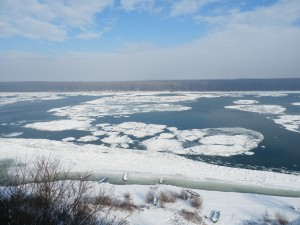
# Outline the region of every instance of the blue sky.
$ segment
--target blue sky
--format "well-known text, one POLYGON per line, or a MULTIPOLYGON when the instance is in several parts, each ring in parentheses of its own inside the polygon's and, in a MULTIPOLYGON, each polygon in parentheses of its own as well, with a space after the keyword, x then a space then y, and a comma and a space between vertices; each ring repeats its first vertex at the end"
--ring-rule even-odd
POLYGON ((0 0, 0 81, 98 81, 131 80, 183 79, 211 79, 300 77, 300 0, 158 0, 0 0))

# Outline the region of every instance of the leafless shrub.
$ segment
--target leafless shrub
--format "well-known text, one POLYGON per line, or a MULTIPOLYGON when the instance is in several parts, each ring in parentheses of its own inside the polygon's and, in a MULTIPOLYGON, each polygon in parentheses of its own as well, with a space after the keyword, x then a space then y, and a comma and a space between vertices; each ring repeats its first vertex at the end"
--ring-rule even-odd
POLYGON ((161 191, 160 194, 160 201, 167 203, 175 203, 177 199, 176 198, 176 194, 175 196, 174 192, 170 191, 166 192, 168 191, 161 191))
POLYGON ((180 215, 186 220, 190 222, 191 222, 201 225, 206 225, 206 224, 203 220, 202 216, 198 213, 200 212, 194 211, 194 212, 183 209, 180 211, 180 215))
MULTIPOLYGON (((114 224, 118 219, 107 219, 109 212, 112 207, 112 190, 108 190, 103 188, 97 193, 92 183, 87 181, 70 179, 70 170, 63 170, 60 163, 59 159, 54 159, 42 157, 38 157, 32 164, 20 167, 15 167, 15 171, 12 171, 8 183, 10 185, 0 192, 0 198, 5 208, 10 210, 11 224, 38 224, 48 225, 52 224, 71 225, 87 224, 91 225, 96 224, 114 224)), ((126 220, 121 220, 117 223, 124 224, 126 220)), ((0 215, 4 215, 1 211, 0 215)))
POLYGON ((115 210, 116 209, 124 211, 132 212, 138 209, 139 207, 132 202, 127 200, 126 199, 122 201, 123 200, 116 199, 112 202, 112 206, 115 210))
POLYGON ((125 192, 127 193, 124 193, 124 199, 128 201, 129 201, 133 198, 131 198, 131 194, 129 192, 125 192))
POLYGON ((155 193, 153 191, 149 190, 146 195, 146 203, 152 203, 154 199, 155 195, 155 193))
POLYGON ((186 190, 184 189, 182 189, 178 195, 178 198, 183 200, 187 200, 189 197, 189 196, 186 190))
POLYGON ((194 196, 192 196, 190 200, 191 201, 191 205, 195 208, 197 209, 201 209, 203 205, 203 201, 201 197, 199 196, 200 197, 194 196))
POLYGON ((276 221, 281 225, 286 225, 290 222, 289 221, 285 215, 280 212, 276 212, 275 215, 276 221))
POLYGON ((270 214, 269 216, 268 210, 265 210, 264 214, 263 214, 262 218, 265 223, 270 223, 271 221, 270 214))

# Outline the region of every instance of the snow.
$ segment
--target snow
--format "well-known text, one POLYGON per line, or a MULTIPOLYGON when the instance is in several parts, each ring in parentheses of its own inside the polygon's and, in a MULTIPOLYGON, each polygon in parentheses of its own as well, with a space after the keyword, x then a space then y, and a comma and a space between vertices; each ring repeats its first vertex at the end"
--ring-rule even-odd
POLYGON ((90 126, 91 126, 89 121, 85 121, 69 120, 54 120, 56 121, 38 122, 34 123, 25 125, 24 127, 38 130, 49 131, 55 131, 74 130, 89 130, 90 126))
MULTIPOLYGON (((79 145, 69 142, 57 141, 42 139, 0 138, 1 153, 0 159, 18 159, 18 161, 23 161, 34 158, 38 155, 57 157, 61 159, 63 164, 68 168, 71 163, 74 171, 84 171, 91 170, 97 173, 116 173, 126 171, 139 174, 139 176, 147 175, 150 176, 173 176, 177 173, 176 177, 181 179, 183 178, 202 182, 206 182, 212 179, 218 183, 227 183, 234 184, 253 185, 261 187, 269 187, 281 189, 281 188, 295 190, 300 190, 300 176, 296 175, 278 173, 266 171, 251 170, 214 165, 192 160, 173 154, 155 151, 142 151, 113 148, 91 144, 79 145)), ((120 143, 127 141, 121 138, 120 143)), ((170 142, 165 142, 165 146, 168 146, 170 142)), ((168 139, 163 139, 169 141, 168 139)))
POLYGON ((236 104, 247 105, 257 104, 260 103, 256 100, 248 100, 240 99, 242 100, 237 100, 232 103, 236 104))
MULTIPOLYGON (((249 222, 253 222, 253 224, 262 224, 262 217, 267 209, 271 219, 274 219, 275 212, 281 212, 291 221, 293 225, 298 225, 300 221, 299 215, 300 209, 300 203, 299 198, 281 197, 261 195, 257 194, 239 193, 212 191, 191 189, 200 195, 203 200, 203 207, 200 211, 205 223, 209 225, 215 224, 210 221, 211 214, 213 210, 219 210, 221 213, 219 220, 216 224, 223 225, 234 225, 251 224, 249 222)), ((178 193, 180 193, 183 188, 166 185, 114 185, 106 184, 105 187, 109 188, 113 187, 115 195, 116 196, 122 199, 125 193, 130 193, 133 202, 138 205, 143 205, 147 206, 141 210, 133 212, 128 218, 130 225, 154 225, 152 224, 168 225, 181 224, 179 225, 195 224, 190 221, 186 221, 179 213, 183 209, 194 212, 195 210, 188 201, 178 199, 175 203, 169 203, 165 204, 165 208, 161 208, 159 205, 155 206, 146 203, 146 193, 150 190, 158 195, 162 191, 168 192, 172 191, 178 193)))
POLYGON ((225 108, 231 109, 244 111, 248 112, 252 112, 262 114, 281 114, 286 110, 284 107, 276 105, 234 105, 230 106, 225 106, 225 108))
POLYGON ((300 115, 282 115, 275 119, 274 118, 274 122, 278 124, 283 126, 284 127, 288 130, 295 132, 300 132, 299 127, 300 129, 300 115))

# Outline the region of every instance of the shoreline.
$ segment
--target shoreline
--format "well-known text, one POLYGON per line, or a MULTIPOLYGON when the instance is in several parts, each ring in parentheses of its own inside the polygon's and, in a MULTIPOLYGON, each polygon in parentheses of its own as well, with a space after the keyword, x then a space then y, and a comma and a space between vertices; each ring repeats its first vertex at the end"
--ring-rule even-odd
MULTIPOLYGON (((191 179, 181 175, 165 175, 162 185, 169 185, 177 187, 192 189, 208 191, 228 192, 239 193, 244 193, 266 195, 270 196, 285 197, 291 197, 300 198, 300 190, 294 189, 287 189, 271 187, 266 187, 254 185, 250 185, 234 183, 230 184, 220 180, 207 179, 207 181, 203 180, 191 179)), ((112 172, 95 173, 90 177, 85 180, 90 181, 99 181, 103 177, 107 177, 108 179, 107 183, 115 185, 142 185, 146 186, 159 184, 159 180, 160 176, 153 174, 143 174, 136 172, 132 172, 128 173, 129 178, 126 182, 121 179, 123 174, 119 172, 111 171, 112 172)))

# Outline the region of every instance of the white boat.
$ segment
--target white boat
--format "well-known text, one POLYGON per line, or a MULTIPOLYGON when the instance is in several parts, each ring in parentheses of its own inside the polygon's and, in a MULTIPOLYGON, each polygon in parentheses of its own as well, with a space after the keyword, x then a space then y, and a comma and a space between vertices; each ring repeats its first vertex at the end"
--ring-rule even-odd
POLYGON ((100 183, 104 183, 108 181, 108 177, 104 177, 102 178, 97 182, 100 183))
POLYGON ((215 223, 218 222, 220 215, 220 211, 216 210, 213 212, 213 214, 211 220, 211 221, 215 223))
POLYGON ((122 179, 124 180, 122 181, 127 181, 128 179, 128 173, 126 173, 128 172, 124 173, 122 179))
POLYGON ((153 200, 153 204, 155 207, 158 203, 158 197, 159 196, 155 195, 153 200))
POLYGON ((159 180, 159 183, 162 184, 163 184, 164 180, 165 179, 161 176, 159 180))
POLYGON ((189 189, 187 189, 187 192, 191 194, 192 195, 197 196, 195 197, 199 197, 201 196, 197 193, 189 189))
POLYGON ((84 175, 80 177, 81 181, 83 179, 85 179, 92 175, 92 173, 91 173, 84 175))

